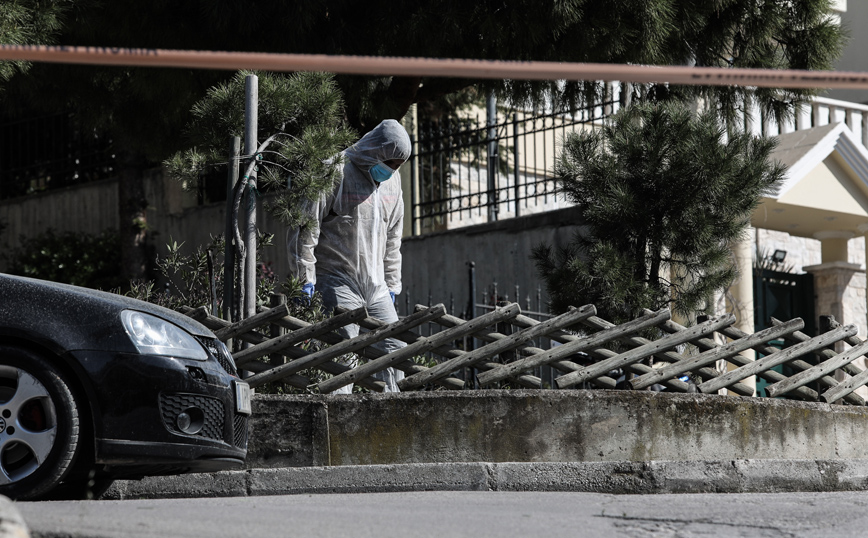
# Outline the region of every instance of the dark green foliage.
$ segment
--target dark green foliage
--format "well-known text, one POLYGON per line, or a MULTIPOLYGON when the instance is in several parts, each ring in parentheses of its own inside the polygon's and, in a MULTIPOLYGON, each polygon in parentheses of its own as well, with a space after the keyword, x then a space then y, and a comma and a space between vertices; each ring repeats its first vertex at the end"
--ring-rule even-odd
MULTIPOLYGON (((56 42, 57 35, 61 29, 63 17, 69 8, 69 2, 62 0, 4 0, 0 5, 0 43, 21 45, 26 44, 52 44, 56 42)), ((26 72, 31 66, 31 62, 19 61, 0 61, 0 80, 7 81, 16 74, 26 72)))
MULTIPOLYGON (((157 280, 139 280, 130 282, 130 290, 127 295, 168 308, 181 311, 185 307, 197 308, 205 305, 214 315, 222 316, 223 283, 223 263, 224 243, 222 235, 212 239, 208 245, 199 245, 190 253, 184 253, 184 243, 173 241, 166 245, 167 254, 156 259, 157 280)), ((276 291, 276 276, 266 265, 257 260, 257 304, 267 306, 270 294, 276 291)), ((257 238, 257 253, 261 252, 262 247, 271 246, 272 235, 259 234, 257 238)))
POLYGON ((69 232, 57 232, 49 230, 32 238, 22 238, 22 246, 11 250, 6 256, 9 262, 7 273, 97 289, 107 290, 125 285, 120 276, 120 241, 117 231, 109 230, 97 235, 69 232))
POLYGON ((634 316, 643 308, 656 309, 668 306, 687 317, 708 308, 712 294, 727 287, 737 276, 729 247, 742 237, 761 196, 768 194, 783 180, 784 166, 770 162, 769 156, 776 142, 736 132, 725 133, 713 111, 695 116, 683 105, 645 103, 624 110, 599 130, 571 134, 566 140, 555 169, 565 196, 582 210, 586 226, 565 249, 556 249, 544 244, 535 249, 533 257, 546 282, 555 312, 563 312, 569 305, 595 304, 602 315, 618 323, 634 316))
MULTIPOLYGON (((685 21, 686 37, 691 44, 696 64, 702 66, 779 69, 825 70, 833 68, 833 62, 840 56, 845 40, 845 32, 830 15, 830 0, 756 1, 729 0, 722 2, 705 2, 701 12, 711 24, 692 26, 694 15, 682 9, 677 15, 685 21)), ((721 116, 731 121, 753 103, 758 103, 764 118, 773 117, 778 121, 792 114, 793 104, 816 92, 782 88, 743 88, 729 87, 707 88, 697 87, 688 92, 681 88, 675 93, 712 97, 721 116)))
MULTIPOLYGON (((338 177, 338 162, 332 158, 357 137, 343 123, 343 104, 340 93, 331 76, 323 73, 299 73, 291 75, 256 73, 258 77, 259 127, 259 145, 270 140, 258 163, 259 187, 275 194, 270 207, 281 220, 294 227, 305 224, 305 216, 299 209, 306 200, 312 200, 333 187, 338 177)), ((249 72, 239 72, 233 79, 210 89, 205 97, 193 106, 193 120, 188 128, 188 136, 193 148, 177 154, 166 162, 170 174, 186 184, 195 185, 198 174, 209 168, 227 162, 229 137, 235 135, 243 138, 245 79, 249 72)), ((243 173, 250 160, 243 158, 240 167, 243 173)))
MULTIPOLYGON (((830 0, 761 1, 753 0, 522 0, 490 1, 434 0, 405 6, 392 12, 392 2, 333 2, 307 10, 306 27, 324 39, 307 40, 304 30, 296 35, 297 51, 333 54, 356 54, 535 61, 619 63, 658 65, 696 65, 731 67, 762 67, 819 70, 831 68, 843 42, 841 30, 830 17, 830 0)), ((367 77, 341 76, 338 80, 348 99, 351 123, 358 128, 373 127, 375 118, 400 117, 411 103, 428 103, 472 85, 516 102, 541 103, 547 98, 576 104, 598 95, 602 86, 594 82, 448 79, 436 77, 367 77)), ((734 111, 756 95, 767 114, 790 111, 794 101, 812 92, 770 89, 754 91, 746 88, 673 88, 654 85, 647 90, 682 97, 688 95, 721 95, 721 111, 734 111)))
MULTIPOLYGON (((179 311, 186 307, 195 308, 205 306, 215 315, 222 316, 223 305, 224 267, 223 261, 224 241, 222 236, 213 237, 209 245, 200 245, 191 250, 175 240, 166 245, 167 254, 156 261, 157 280, 130 281, 130 290, 126 295, 179 311)), ((268 265, 257 259, 257 305, 268 308, 272 294, 281 293, 286 296, 292 315, 311 322, 324 320, 320 296, 316 294, 311 302, 300 288, 302 283, 291 279, 278 286, 278 278, 268 265)), ((272 245, 273 235, 259 234, 257 238, 257 253, 261 254, 264 248, 272 245)))

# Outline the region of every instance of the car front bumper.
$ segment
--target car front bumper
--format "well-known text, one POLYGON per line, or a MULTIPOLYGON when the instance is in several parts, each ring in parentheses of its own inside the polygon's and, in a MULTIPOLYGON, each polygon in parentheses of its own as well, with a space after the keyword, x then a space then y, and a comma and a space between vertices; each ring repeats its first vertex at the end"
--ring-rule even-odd
POLYGON ((241 467, 246 456, 248 436, 248 414, 239 413, 235 386, 240 380, 228 373, 213 356, 206 361, 146 355, 89 351, 79 351, 70 353, 83 368, 91 385, 89 402, 94 420, 96 463, 111 467, 113 474, 125 474, 124 469, 135 474, 157 474, 181 472, 207 472, 241 467), (198 427, 188 428, 178 418, 183 412, 193 416, 198 427))

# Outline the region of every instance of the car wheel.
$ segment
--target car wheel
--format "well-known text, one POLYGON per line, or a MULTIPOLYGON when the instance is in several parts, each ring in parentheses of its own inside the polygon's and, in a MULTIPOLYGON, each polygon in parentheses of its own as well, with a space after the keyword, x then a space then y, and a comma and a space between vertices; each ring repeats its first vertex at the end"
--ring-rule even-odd
POLYGON ((80 445, 79 430, 79 406, 63 374, 53 365, 42 357, 28 350, 0 345, 0 494, 18 500, 28 500, 40 498, 57 486, 71 469, 80 445))

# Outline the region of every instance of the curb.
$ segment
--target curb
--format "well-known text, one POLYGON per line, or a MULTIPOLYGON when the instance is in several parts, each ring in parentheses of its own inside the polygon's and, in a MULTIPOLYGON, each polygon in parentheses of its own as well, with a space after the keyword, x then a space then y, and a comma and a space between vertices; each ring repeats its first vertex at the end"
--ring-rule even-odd
POLYGON ((686 493, 739 493, 868 490, 868 460, 729 460, 725 461, 659 461, 647 462, 431 463, 259 469, 145 478, 140 481, 117 481, 101 499, 137 499, 252 496, 328 493, 363 493, 417 491, 566 491, 623 494, 686 493))
POLYGON ((30 534, 21 515, 13 502, 7 497, 0 495, 0 538, 29 538, 30 534))

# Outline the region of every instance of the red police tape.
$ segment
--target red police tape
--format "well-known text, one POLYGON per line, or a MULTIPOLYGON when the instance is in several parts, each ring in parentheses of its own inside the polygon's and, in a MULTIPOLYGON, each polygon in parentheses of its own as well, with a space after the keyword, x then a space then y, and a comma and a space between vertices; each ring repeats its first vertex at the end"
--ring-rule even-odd
POLYGON ((868 88, 868 73, 849 72, 667 66, 644 66, 638 65, 426 58, 322 55, 216 51, 206 51, 74 46, 0 45, 0 60, 20 60, 58 63, 240 70, 287 71, 319 71, 347 74, 541 80, 599 80, 644 83, 650 82, 693 85, 778 87, 783 88, 868 88))

